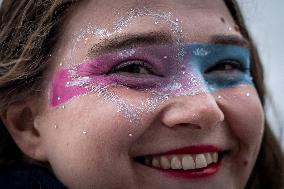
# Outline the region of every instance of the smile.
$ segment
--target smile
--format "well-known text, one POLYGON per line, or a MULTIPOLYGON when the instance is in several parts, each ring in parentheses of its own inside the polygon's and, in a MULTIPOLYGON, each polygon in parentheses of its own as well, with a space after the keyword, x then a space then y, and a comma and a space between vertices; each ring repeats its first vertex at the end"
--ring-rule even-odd
POLYGON ((165 169, 184 170, 192 170, 197 169, 204 168, 214 163, 218 163, 218 155, 217 151, 212 153, 195 154, 191 154, 179 155, 179 154, 167 156, 159 156, 145 157, 144 162, 145 165, 148 165, 157 168, 165 169))
POLYGON ((193 146, 191 147, 187 147, 171 151, 161 154, 153 155, 149 155, 141 157, 135 158, 136 161, 148 167, 171 176, 185 178, 193 178, 206 177, 214 174, 218 171, 221 164, 221 161, 224 154, 223 152, 218 151, 218 149, 212 146, 193 146))

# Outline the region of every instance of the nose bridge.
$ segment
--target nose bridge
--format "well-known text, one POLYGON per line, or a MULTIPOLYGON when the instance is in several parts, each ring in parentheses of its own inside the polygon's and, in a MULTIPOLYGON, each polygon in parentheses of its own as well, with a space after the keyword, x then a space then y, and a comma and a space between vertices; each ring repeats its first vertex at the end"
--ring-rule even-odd
POLYGON ((216 101, 212 94, 208 93, 203 93, 198 95, 190 96, 183 96, 175 97, 171 98, 168 104, 164 108, 162 112, 161 121, 163 124, 169 127, 182 126, 188 126, 193 128, 206 129, 210 128, 210 127, 218 125, 220 122, 224 120, 224 115, 216 102, 216 101))

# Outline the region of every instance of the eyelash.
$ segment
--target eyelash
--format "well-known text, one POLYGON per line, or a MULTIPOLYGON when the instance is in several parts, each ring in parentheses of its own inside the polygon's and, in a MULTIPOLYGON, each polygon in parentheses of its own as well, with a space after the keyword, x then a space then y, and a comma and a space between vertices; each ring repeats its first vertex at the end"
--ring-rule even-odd
POLYGON ((222 72, 231 72, 235 71, 244 72, 246 70, 243 64, 237 60, 229 59, 225 60, 222 60, 218 62, 213 66, 207 69, 204 73, 206 74, 210 74, 210 73, 215 71, 222 72), (229 69, 228 67, 229 65, 229 69))
POLYGON ((125 62, 120 64, 115 65, 107 74, 107 75, 114 74, 121 72, 127 74, 134 74, 153 75, 160 76, 160 75, 154 72, 152 66, 151 68, 150 64, 144 61, 140 60, 129 60, 125 62), (144 69, 143 72, 148 72, 146 73, 140 73, 134 72, 138 70, 137 69, 144 69), (133 69, 135 70, 130 70, 133 69))

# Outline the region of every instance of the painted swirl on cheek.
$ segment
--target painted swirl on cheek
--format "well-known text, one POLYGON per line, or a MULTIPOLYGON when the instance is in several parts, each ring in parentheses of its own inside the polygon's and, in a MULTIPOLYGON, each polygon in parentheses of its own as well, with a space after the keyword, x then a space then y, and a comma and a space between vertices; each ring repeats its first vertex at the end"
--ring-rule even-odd
POLYGON ((102 55, 96 58, 68 68, 63 68, 56 73, 53 79, 50 92, 50 103, 53 108, 68 101, 75 97, 85 95, 91 92, 95 92, 99 88, 106 88, 112 86, 122 86, 136 90, 150 91, 155 96, 166 96, 171 97, 178 96, 195 95, 206 92, 214 92, 220 89, 233 87, 239 84, 252 84, 252 80, 249 69, 250 60, 248 48, 230 45, 202 44, 186 44, 184 47, 185 53, 182 59, 177 58, 178 48, 171 45, 155 45, 124 50, 102 55))

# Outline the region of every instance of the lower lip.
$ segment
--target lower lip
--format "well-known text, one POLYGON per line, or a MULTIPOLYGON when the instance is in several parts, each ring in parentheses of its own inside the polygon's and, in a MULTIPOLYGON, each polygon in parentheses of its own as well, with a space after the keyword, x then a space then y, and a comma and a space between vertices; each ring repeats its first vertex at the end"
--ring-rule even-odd
POLYGON ((218 172, 221 162, 220 160, 219 162, 212 164, 205 168, 198 169, 192 170, 175 170, 171 169, 167 170, 166 169, 154 168, 154 169, 163 173, 170 176, 181 178, 189 179, 198 178, 202 178, 211 176, 218 172))

